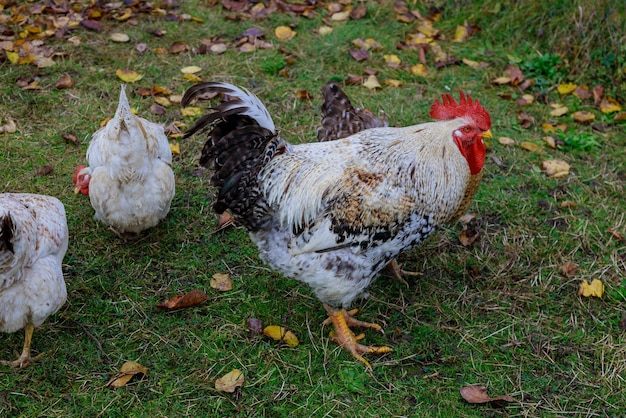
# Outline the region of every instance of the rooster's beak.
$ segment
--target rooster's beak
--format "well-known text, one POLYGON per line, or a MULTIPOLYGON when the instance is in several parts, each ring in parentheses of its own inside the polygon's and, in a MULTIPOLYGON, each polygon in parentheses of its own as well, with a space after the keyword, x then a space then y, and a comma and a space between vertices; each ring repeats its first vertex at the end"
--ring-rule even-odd
POLYGON ((80 189, 79 187, 75 187, 74 190, 74 194, 78 194, 80 193, 80 189))
POLYGON ((484 139, 489 139, 493 137, 492 132, 490 129, 482 133, 481 137, 484 139))

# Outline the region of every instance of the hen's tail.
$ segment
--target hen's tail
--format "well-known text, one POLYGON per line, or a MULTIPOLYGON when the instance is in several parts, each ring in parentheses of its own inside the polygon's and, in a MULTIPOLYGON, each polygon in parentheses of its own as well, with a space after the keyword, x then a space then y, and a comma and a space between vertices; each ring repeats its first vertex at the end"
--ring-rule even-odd
POLYGON ((14 227, 10 212, 0 218, 0 251, 8 251, 12 253, 14 252, 13 243, 14 227))
POLYGON ((317 130, 317 135, 318 141, 323 142, 344 138, 366 129, 388 126, 386 115, 382 114, 380 118, 375 116, 372 112, 366 109, 354 108, 350 100, 337 84, 331 82, 325 85, 322 89, 323 98, 321 123, 317 130))
POLYGON ((258 180, 258 175, 263 166, 277 154, 284 152, 286 144, 278 137, 271 116, 260 100, 251 92, 226 83, 208 82, 194 85, 184 95, 180 106, 186 107, 196 98, 206 93, 214 95, 223 94, 222 102, 208 113, 199 118, 191 128, 186 131, 184 138, 199 133, 207 133, 207 138, 202 151, 200 164, 205 167, 213 166, 215 171, 212 178, 212 184, 220 190, 213 208, 218 215, 229 209, 237 220, 251 230, 257 230, 265 220, 267 208, 258 180))

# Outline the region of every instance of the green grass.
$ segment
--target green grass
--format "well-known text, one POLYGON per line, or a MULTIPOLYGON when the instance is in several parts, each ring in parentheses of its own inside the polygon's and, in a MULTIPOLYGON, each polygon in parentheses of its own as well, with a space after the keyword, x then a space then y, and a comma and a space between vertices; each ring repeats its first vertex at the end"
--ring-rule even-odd
MULTIPOLYGON (((181 154, 174 157, 177 192, 168 218, 137 241, 124 243, 97 221, 86 197, 73 195, 72 168, 84 161, 89 139, 101 121, 115 111, 120 84, 114 70, 128 67, 145 75, 143 80, 127 87, 131 103, 143 117, 165 124, 183 119, 174 105, 162 117, 149 114, 150 99, 131 94, 135 89, 161 85, 181 94, 192 84, 179 73, 183 66, 200 65, 202 79, 233 82, 251 89, 265 102, 283 136, 295 142, 313 141, 320 108, 319 89, 329 80, 375 67, 381 81, 388 78, 404 80, 404 86, 373 91, 350 85, 345 90, 356 105, 387 112, 393 126, 427 121, 430 102, 449 89, 470 91, 492 114, 494 135, 543 144, 540 123, 550 118, 548 105, 538 102, 522 109, 534 115, 538 124, 523 130, 516 119, 520 107, 497 94, 520 94, 515 89, 491 84, 513 57, 550 81, 532 92, 545 94, 548 102, 561 100, 553 86, 564 79, 588 84, 601 79, 609 95, 620 99, 623 67, 604 67, 599 60, 584 60, 584 72, 561 73, 536 54, 554 54, 571 61, 564 51, 549 49, 550 40, 562 38, 578 4, 534 1, 541 19, 533 28, 525 2, 434 2, 445 9, 437 25, 450 40, 458 23, 479 23, 483 30, 466 43, 439 42, 453 56, 492 63, 486 70, 452 65, 432 72, 427 80, 384 65, 383 54, 394 53, 409 65, 419 62, 416 50, 396 50, 395 46, 415 25, 396 22, 390 2, 368 4, 367 18, 337 24, 326 38, 314 34, 326 12, 310 19, 277 12, 259 21, 227 19, 232 13, 203 1, 183 2, 179 11, 204 20, 176 22, 141 13, 133 24, 103 19, 104 32, 73 31, 83 42, 75 48, 62 38, 44 41, 56 51, 69 53, 44 70, 0 60, 3 92, 0 96, 0 124, 10 117, 17 121, 18 133, 0 135, 0 183, 2 191, 42 193, 59 197, 67 208, 71 242, 64 263, 69 301, 34 334, 33 354, 45 353, 44 359, 23 370, 0 368, 0 416, 360 416, 620 416, 625 414, 626 342, 622 321, 626 315, 626 247, 607 232, 608 228, 626 234, 624 188, 624 127, 596 110, 591 102, 568 97, 563 101, 573 110, 592 110, 609 131, 600 134, 565 117, 570 144, 556 151, 543 146, 539 154, 491 141, 481 187, 471 207, 481 237, 467 249, 459 244, 460 223, 447 226, 424 245, 401 256, 405 268, 423 273, 406 288, 384 273, 369 289, 370 298, 357 303, 363 319, 383 324, 386 334, 366 333, 366 344, 393 346, 393 354, 370 357, 373 373, 328 341, 322 306, 307 287, 267 269, 241 228, 215 233, 209 173, 195 173, 202 139, 181 140, 181 154), (181 41, 198 48, 201 39, 218 35, 230 45, 251 25, 260 28, 276 48, 244 54, 230 49, 221 55, 138 53, 133 45, 143 41, 152 49, 181 41), (252 317, 291 329, 302 341, 295 349, 249 333, 245 323, 252 317), (521 402, 504 405, 471 405, 462 400, 458 390, 469 383, 486 385, 491 396, 510 394, 521 402), (161 301, 193 289, 202 289, 210 298, 198 307, 167 313, 154 307, 161 301), (147 378, 113 391, 105 385, 127 359, 148 366, 147 378), (348 55, 356 37, 375 37, 385 48, 359 64, 348 55), (216 392, 214 381, 234 367, 244 371, 246 383, 238 394, 216 392), (562 158, 572 165, 570 177, 550 180, 538 168, 547 158, 562 158), (577 297, 579 281, 600 278, 607 288, 603 299, 577 297), (235 289, 221 293, 208 286, 213 273, 230 272, 235 289), (276 40, 272 31, 278 24, 294 24, 298 35, 288 43, 276 40), (39 77, 42 90, 22 90, 14 84, 19 77, 39 77), (53 86, 64 73, 72 75, 75 87, 60 91, 53 86), (116 30, 131 35, 130 44, 113 44, 107 37, 116 30), (572 260, 580 269, 572 278, 561 275, 560 266, 572 260), (74 131, 81 145, 67 144, 60 135, 74 131), (302 102, 295 98, 298 90, 310 91, 316 99, 302 102), (54 165, 51 175, 36 176, 38 167, 54 165), (154 27, 168 30, 161 38, 147 34, 154 27), (539 28, 548 34, 542 38, 529 35, 539 28), (575 207, 560 207, 565 200, 575 202, 575 207), (278 73, 286 65, 288 78, 278 73)), ((583 51, 599 39, 614 41, 613 24, 602 25, 601 8, 592 8, 581 22, 592 31, 578 44, 583 51)), ((22 345, 22 332, 2 336, 0 359, 15 359, 22 345)), ((426 15, 428 6, 410 5, 426 15)))

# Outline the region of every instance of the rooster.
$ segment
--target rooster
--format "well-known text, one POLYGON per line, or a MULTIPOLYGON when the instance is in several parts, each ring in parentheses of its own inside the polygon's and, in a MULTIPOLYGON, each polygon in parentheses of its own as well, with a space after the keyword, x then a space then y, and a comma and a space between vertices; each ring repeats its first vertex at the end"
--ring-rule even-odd
POLYGON ((73 178, 76 193, 88 194, 97 219, 107 225, 120 236, 127 233, 138 233, 156 225, 168 214, 175 191, 175 178, 171 168, 172 156, 168 141, 162 126, 132 114, 123 86, 120 93, 118 108, 114 117, 102 128, 95 132, 87 150, 88 167, 81 165, 76 168, 73 178))
POLYGON ((17 360, 1 362, 15 367, 24 367, 36 359, 31 359, 30 352, 32 338, 35 327, 40 327, 47 317, 56 313, 65 302, 67 297, 66 287, 62 272, 62 262, 68 246, 68 230, 64 205, 54 197, 40 195, 3 193, 0 197, 0 331, 10 333, 24 329, 25 335, 22 353, 17 360))
POLYGON ((478 102, 461 92, 458 104, 448 93, 431 106, 430 115, 437 121, 401 128, 384 127, 364 130, 340 140, 291 145, 279 136, 271 117, 262 102, 251 92, 226 83, 208 82, 194 85, 185 94, 181 104, 186 107, 197 97, 206 92, 226 94, 222 103, 203 116, 185 133, 185 138, 200 132, 208 135, 199 163, 205 167, 214 166, 212 183, 219 191, 213 208, 219 215, 228 209, 238 222, 247 228, 252 241, 257 245, 261 259, 286 276, 308 283, 325 308, 336 331, 335 341, 371 370, 363 354, 391 352, 390 347, 372 347, 361 345, 350 326, 359 326, 382 331, 380 325, 357 320, 347 309, 356 298, 366 296, 366 290, 381 269, 402 252, 420 244, 440 226, 460 216, 467 208, 480 183, 485 156, 484 137, 490 137, 490 115, 478 102))

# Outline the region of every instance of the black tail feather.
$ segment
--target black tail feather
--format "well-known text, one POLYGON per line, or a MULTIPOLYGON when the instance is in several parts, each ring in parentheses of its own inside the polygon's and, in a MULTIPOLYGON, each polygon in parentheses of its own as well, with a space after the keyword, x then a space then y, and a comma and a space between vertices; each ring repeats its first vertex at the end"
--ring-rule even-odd
POLYGON ((14 254, 13 242, 13 238, 15 231, 13 222, 10 213, 9 213, 0 219, 0 251, 9 251, 14 254))

